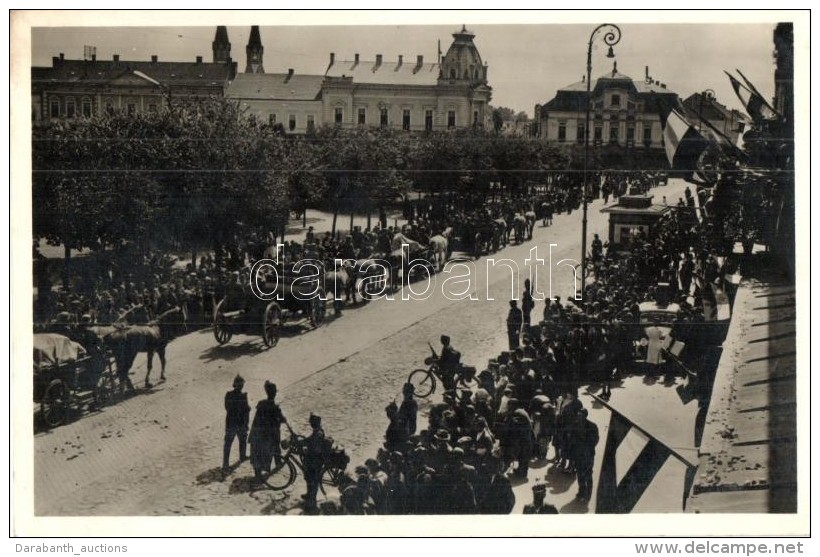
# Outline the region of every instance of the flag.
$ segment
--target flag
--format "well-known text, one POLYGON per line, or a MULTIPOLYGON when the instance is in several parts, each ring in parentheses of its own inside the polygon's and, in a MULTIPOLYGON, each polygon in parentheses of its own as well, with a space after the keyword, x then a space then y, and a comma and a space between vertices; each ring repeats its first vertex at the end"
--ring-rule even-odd
POLYGON ((703 152, 709 145, 709 141, 690 124, 678 109, 674 109, 668 114, 663 133, 665 149, 670 166, 672 170, 684 170, 692 173, 697 167, 697 162, 703 152))
POLYGON ((698 122, 697 130, 708 140, 719 147, 724 154, 735 156, 743 160, 747 158, 746 154, 726 134, 721 131, 699 112, 681 104, 679 108, 686 115, 690 122, 698 122))
POLYGON ((751 81, 738 69, 736 69, 737 72, 741 77, 745 83, 748 89, 756 95, 764 104, 766 108, 774 114, 773 118, 774 117, 779 117, 780 115, 777 110, 773 107, 757 89, 751 81))
POLYGON ((747 112, 752 117, 755 122, 772 119, 777 117, 777 113, 772 109, 761 95, 751 90, 726 71, 725 72, 729 78, 732 86, 747 112))

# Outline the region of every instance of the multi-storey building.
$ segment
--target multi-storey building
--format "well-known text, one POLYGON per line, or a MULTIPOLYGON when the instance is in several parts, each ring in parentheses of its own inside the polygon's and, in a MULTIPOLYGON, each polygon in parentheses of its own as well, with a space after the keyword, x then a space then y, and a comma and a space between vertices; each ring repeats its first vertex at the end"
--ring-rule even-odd
POLYGON ((612 71, 594 80, 590 85, 589 101, 587 95, 587 82, 583 80, 558 90, 554 98, 543 104, 535 106, 535 118, 537 125, 537 136, 546 140, 564 143, 584 143, 587 101, 590 103, 590 146, 615 145, 630 149, 659 150, 663 148, 662 122, 666 115, 678 102, 677 94, 651 78, 647 66, 645 80, 638 81, 618 72, 616 63, 612 71))
POLYGON ((51 67, 32 67, 32 118, 35 122, 53 119, 87 117, 107 111, 123 111, 133 114, 154 110, 173 99, 186 100, 211 97, 222 97, 227 86, 236 75, 238 65, 230 58, 230 45, 225 27, 219 27, 213 45, 213 62, 204 62, 200 55, 192 62, 166 62, 153 55, 150 61, 122 61, 117 53, 109 60, 98 60, 95 54, 84 60, 67 60, 62 53, 52 59, 51 67))
POLYGON ((694 93, 682 102, 692 116, 689 121, 699 131, 708 127, 700 119, 707 121, 712 128, 727 137, 736 146, 748 123, 747 117, 739 111, 731 109, 718 102, 711 90, 700 93, 694 93))
POLYGON ((378 53, 373 60, 364 60, 356 53, 352 59, 341 59, 331 53, 327 69, 323 75, 302 75, 291 69, 287 74, 265 74, 262 68, 261 42, 252 41, 258 54, 256 69, 237 76, 226 92, 226 97, 235 100, 264 120, 282 124, 287 132, 303 133, 313 126, 329 124, 347 127, 363 126, 400 128, 410 131, 439 130, 483 125, 488 113, 491 89, 487 82, 487 66, 483 63, 473 40, 475 35, 464 28, 453 34, 454 41, 442 59, 429 63, 419 54, 415 60, 406 60, 400 55, 397 60, 386 60, 378 53))

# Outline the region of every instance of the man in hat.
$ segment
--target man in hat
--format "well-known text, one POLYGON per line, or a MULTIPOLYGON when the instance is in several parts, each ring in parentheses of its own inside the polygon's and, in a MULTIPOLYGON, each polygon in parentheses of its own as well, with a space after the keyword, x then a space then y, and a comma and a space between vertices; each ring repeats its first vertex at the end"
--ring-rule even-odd
POLYGON ((509 348, 511 351, 519 347, 520 335, 523 323, 523 314, 517 305, 517 301, 513 299, 509 301, 510 309, 507 318, 507 329, 509 344, 509 348))
POLYGON ((582 408, 578 414, 578 424, 576 432, 575 457, 575 463, 579 488, 577 498, 583 501, 589 501, 591 497, 593 484, 593 468, 596 449, 599 439, 599 431, 597 425, 588 419, 588 409, 582 408))
POLYGON ((281 459, 281 435, 280 431, 281 425, 287 422, 280 408, 275 401, 278 386, 267 380, 264 386, 267 398, 257 404, 256 410, 249 437, 251 448, 251 462, 253 466, 256 478, 260 481, 265 481, 270 473, 272 461, 275 457, 277 465, 281 459))
POLYGON ((240 462, 247 460, 247 442, 250 407, 248 402, 247 393, 242 392, 245 382, 243 378, 237 374, 233 381, 233 389, 227 392, 224 399, 224 405, 226 412, 225 435, 224 440, 222 470, 226 474, 229 470, 229 458, 234 438, 238 438, 240 457, 240 462))
POLYGON ((524 506, 523 514, 559 514, 555 506, 547 504, 545 504, 546 488, 546 484, 542 483, 537 483, 532 487, 533 495, 533 503, 524 506))
POLYGON ((304 440, 304 473, 307 486, 307 492, 304 497, 304 510, 308 513, 316 513, 317 509, 316 499, 321 480, 322 470, 325 459, 325 434, 321 426, 321 417, 311 413, 309 419, 309 423, 312 429, 311 434, 304 440))

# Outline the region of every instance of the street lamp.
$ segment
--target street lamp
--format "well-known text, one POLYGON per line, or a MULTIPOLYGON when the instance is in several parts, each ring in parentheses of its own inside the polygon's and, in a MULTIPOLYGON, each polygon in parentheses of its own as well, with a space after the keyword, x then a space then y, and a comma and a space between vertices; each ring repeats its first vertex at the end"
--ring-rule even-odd
POLYGON ((587 92, 586 99, 586 116, 584 132, 584 159, 583 182, 583 202, 581 275, 581 295, 583 296, 586 278, 586 256, 587 220, 588 204, 587 200, 588 190, 588 166, 591 96, 592 46, 595 39, 602 30, 605 45, 609 46, 607 57, 614 58, 613 46, 619 42, 621 37, 621 31, 619 27, 613 24, 604 23, 596 27, 590 36, 588 43, 586 85, 587 92))

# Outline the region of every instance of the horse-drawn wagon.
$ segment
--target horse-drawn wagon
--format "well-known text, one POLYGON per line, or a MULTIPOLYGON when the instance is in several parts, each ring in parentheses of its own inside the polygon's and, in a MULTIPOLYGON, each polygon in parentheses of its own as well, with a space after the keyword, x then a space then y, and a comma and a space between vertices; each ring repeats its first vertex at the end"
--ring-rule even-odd
POLYGON ((84 347, 65 336, 52 333, 34 334, 33 351, 33 396, 35 404, 40 404, 39 416, 47 427, 55 427, 66 422, 73 411, 79 411, 83 408, 99 408, 107 403, 114 393, 115 378, 109 356, 104 352, 87 351, 84 347))
POLYGON ((324 322, 326 313, 326 294, 317 276, 314 280, 308 280, 309 276, 296 277, 286 276, 282 273, 278 275, 277 280, 270 280, 263 277, 256 277, 259 288, 257 294, 236 284, 214 309, 213 332, 218 343, 222 345, 230 341, 234 334, 260 334, 266 347, 273 347, 278 343, 282 328, 286 321, 301 319, 316 329, 324 322))

